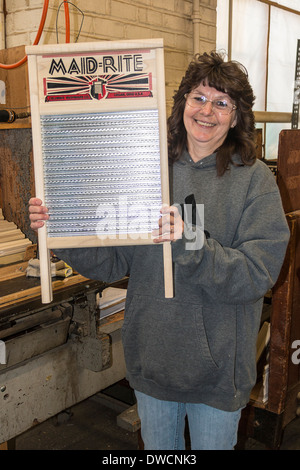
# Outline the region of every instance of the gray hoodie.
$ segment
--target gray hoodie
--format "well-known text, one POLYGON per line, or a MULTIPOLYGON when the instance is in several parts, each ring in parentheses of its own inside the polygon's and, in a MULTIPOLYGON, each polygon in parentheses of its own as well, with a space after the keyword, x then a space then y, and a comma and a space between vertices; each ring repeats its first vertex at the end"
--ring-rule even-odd
POLYGON ((171 244, 174 267, 174 298, 168 299, 164 297, 162 245, 93 248, 62 250, 56 250, 59 256, 85 276, 111 282, 130 274, 123 329, 123 342, 128 380, 133 388, 159 399, 183 402, 202 403, 228 411, 233 411, 246 405, 252 388, 256 380, 256 341, 260 323, 264 294, 275 284, 282 265, 289 237, 289 231, 282 207, 280 195, 273 174, 263 162, 258 161, 252 166, 240 165, 239 157, 234 157, 234 163, 221 178, 216 175, 216 155, 213 154, 194 164, 187 152, 171 167, 172 195, 174 204, 182 204, 193 199, 199 208, 204 204, 204 220, 191 220, 191 210, 186 211, 185 220, 187 228, 182 238, 171 244))

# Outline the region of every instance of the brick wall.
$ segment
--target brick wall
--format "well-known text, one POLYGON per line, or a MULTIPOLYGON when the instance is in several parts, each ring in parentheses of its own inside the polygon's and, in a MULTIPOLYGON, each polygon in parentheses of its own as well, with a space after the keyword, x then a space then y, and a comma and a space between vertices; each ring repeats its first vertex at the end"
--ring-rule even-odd
MULTIPOLYGON (((168 109, 171 105, 172 97, 193 54, 193 0, 72 0, 73 4, 79 8, 84 14, 84 20, 79 39, 80 42, 105 40, 140 39, 147 38, 163 38, 165 47, 166 90, 168 109)), ((15 46, 33 44, 40 21, 43 4, 43 0, 6 0, 5 47, 10 48, 15 46)), ((199 0, 200 33, 199 44, 199 52, 209 51, 215 48, 216 34, 216 6, 217 0, 199 0)), ((65 42, 64 10, 63 6, 58 10, 62 0, 50 0, 44 31, 39 44, 57 43, 57 36, 60 43, 65 42)), ((82 17, 80 11, 70 5, 71 42, 75 41, 79 31, 82 17)), ((0 0, 0 13, 4 2, 0 0)))

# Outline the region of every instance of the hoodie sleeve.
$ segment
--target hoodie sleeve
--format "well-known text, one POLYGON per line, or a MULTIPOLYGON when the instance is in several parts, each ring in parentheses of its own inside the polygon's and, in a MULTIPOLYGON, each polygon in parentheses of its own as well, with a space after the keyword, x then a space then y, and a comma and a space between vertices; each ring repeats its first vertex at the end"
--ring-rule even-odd
POLYGON ((107 282, 112 282, 120 279, 130 273, 131 260, 133 255, 134 247, 130 246, 131 247, 98 247, 86 248, 58 249, 54 250, 56 255, 63 260, 82 275, 92 279, 101 280, 107 282))
POLYGON ((201 241, 201 248, 195 242, 195 249, 191 249, 190 232, 180 240, 173 243, 173 257, 178 269, 182 270, 182 274, 192 283, 197 284, 209 294, 212 299, 224 303, 252 303, 261 298, 276 282, 283 262, 290 234, 277 185, 275 184, 271 191, 257 196, 247 201, 240 219, 233 242, 231 246, 223 246, 213 238, 206 238, 200 227, 194 227, 195 240, 201 241))

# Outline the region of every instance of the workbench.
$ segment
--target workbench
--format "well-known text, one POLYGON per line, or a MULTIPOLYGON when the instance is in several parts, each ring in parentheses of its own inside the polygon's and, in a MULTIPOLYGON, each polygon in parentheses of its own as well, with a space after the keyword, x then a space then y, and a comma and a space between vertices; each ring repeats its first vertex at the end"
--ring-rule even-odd
POLYGON ((91 396, 124 378, 126 374, 121 337, 121 330, 124 314, 120 312, 100 320, 99 310, 96 296, 109 286, 118 287, 126 287, 126 279, 109 285, 101 281, 92 281, 78 274, 62 279, 52 278, 53 300, 50 304, 42 304, 40 297, 40 278, 30 278, 25 275, 26 263, 19 263, 1 269, 6 269, 6 279, 0 282, 0 340, 6 344, 6 364, 0 364, 0 444, 13 438, 37 424, 91 396), (11 269, 11 275, 7 274, 7 269, 11 269))

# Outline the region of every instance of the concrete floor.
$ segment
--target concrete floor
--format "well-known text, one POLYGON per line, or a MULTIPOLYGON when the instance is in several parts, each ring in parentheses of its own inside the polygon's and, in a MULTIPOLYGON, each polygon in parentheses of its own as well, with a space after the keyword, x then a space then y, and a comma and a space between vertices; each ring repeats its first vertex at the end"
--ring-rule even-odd
POLYGON ((138 437, 137 432, 130 432, 123 429, 117 425, 117 417, 120 412, 98 402, 97 400, 90 398, 75 406, 71 409, 54 417, 24 433, 15 439, 15 450, 103 450, 107 451, 122 450, 138 450, 138 437))
MULTIPOLYGON (((126 402, 118 400, 118 389, 117 394, 112 396, 101 393, 84 401, 52 418, 34 427, 16 438, 13 444, 14 450, 101 450, 105 451, 124 450, 139 450, 140 441, 138 432, 131 432, 118 425, 117 419, 123 411, 132 405, 132 397, 127 390, 126 402)), ((281 450, 300 450, 300 418, 291 422, 286 428, 284 432, 281 450)), ((251 439, 247 439, 245 450, 267 450, 264 445, 251 439)))
POLYGON ((101 450, 105 451, 124 450, 139 450, 139 432, 132 432, 132 427, 126 422, 121 424, 119 419, 122 413, 130 408, 135 402, 134 394, 128 383, 124 380, 63 412, 36 426, 14 439, 12 445, 15 450, 101 450))

